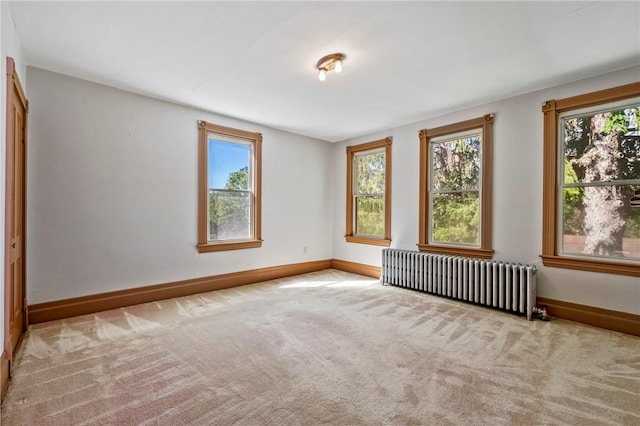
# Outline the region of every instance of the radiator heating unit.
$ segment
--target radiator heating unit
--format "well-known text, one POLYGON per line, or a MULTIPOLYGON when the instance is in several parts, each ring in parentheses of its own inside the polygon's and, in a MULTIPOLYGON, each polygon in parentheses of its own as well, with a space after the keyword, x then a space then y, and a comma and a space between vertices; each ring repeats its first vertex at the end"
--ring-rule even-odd
POLYGON ((536 266, 443 255, 398 249, 382 249, 381 283, 383 283, 447 297, 525 315, 529 320, 533 319, 536 309, 536 266))

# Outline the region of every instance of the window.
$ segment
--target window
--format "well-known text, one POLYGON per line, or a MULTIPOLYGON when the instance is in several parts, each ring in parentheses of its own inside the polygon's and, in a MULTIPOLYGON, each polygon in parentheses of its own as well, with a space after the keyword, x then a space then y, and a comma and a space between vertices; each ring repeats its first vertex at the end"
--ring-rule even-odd
POLYGON ((482 117, 436 128, 420 130, 420 176, 419 247, 420 251, 475 257, 488 259, 492 257, 493 251, 491 247, 492 167, 493 113, 482 117))
POLYGON ((640 82, 565 99, 547 101, 542 108, 544 116, 543 248, 542 259, 545 266, 629 275, 640 276, 640 208, 633 206, 631 201, 640 189, 640 82))
POLYGON ((199 252, 209 252, 260 247, 262 243, 261 236, 261 149, 262 137, 260 133, 253 133, 200 121, 198 125, 199 129, 199 145, 198 248, 199 252))
POLYGON ((347 147, 347 160, 346 241, 356 243, 386 246, 390 246, 391 218, 391 148, 392 138, 388 138, 353 146, 347 147))

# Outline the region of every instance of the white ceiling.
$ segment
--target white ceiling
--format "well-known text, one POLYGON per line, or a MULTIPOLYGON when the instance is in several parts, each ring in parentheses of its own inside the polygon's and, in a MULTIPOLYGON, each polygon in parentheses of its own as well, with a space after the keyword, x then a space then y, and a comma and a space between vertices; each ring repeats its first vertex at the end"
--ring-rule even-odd
POLYGON ((640 2, 478 2, 40 2, 12 1, 10 5, 19 37, 29 65, 297 133, 335 142, 475 105, 630 66, 640 64, 640 2), (329 73, 325 82, 319 82, 314 64, 322 55, 335 52, 347 54, 342 74, 329 73))

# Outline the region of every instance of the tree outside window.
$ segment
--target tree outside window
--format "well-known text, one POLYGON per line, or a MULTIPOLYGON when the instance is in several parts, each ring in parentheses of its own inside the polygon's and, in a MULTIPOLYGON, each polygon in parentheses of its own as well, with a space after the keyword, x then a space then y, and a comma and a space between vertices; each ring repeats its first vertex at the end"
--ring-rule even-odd
POLYGON ((626 106, 582 114, 561 116, 560 129, 562 133, 562 168, 560 177, 562 189, 559 194, 559 201, 562 205, 562 254, 640 260, 640 209, 631 207, 630 201, 636 190, 640 189, 640 130, 638 126, 640 103, 633 103, 626 106))
POLYGON ((480 231, 481 147, 481 132, 471 135, 438 141, 431 143, 431 177, 430 183, 431 205, 431 241, 437 243, 479 246, 480 242, 480 231))
POLYGON ((391 138, 384 139, 363 144, 347 147, 347 208, 346 241, 351 242, 386 246, 390 246, 390 228, 391 202, 390 198, 391 184, 391 138))
POLYGON ((422 251, 487 259, 492 258, 492 171, 493 113, 485 116, 439 127, 420 131, 420 185, 419 238, 418 247, 422 251))
POLYGON ((541 256, 545 266, 557 267, 634 276, 640 276, 640 208, 633 206, 632 201, 640 186, 640 82, 559 100, 548 100, 542 107, 544 118, 543 252, 541 256))
POLYGON ((261 236, 261 146, 262 138, 260 134, 221 126, 201 121, 199 125, 199 191, 198 248, 200 252, 206 252, 261 247, 261 236))
POLYGON ((384 213, 385 171, 385 155, 383 151, 381 152, 371 152, 360 154, 356 154, 354 158, 355 181, 354 198, 355 214, 354 218, 355 226, 355 235, 360 236, 382 238, 384 237, 384 213))

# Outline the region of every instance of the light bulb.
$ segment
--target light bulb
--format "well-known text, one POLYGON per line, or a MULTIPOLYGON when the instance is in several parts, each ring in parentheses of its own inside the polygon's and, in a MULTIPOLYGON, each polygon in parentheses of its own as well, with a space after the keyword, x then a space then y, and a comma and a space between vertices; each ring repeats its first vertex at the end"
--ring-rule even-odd
POLYGON ((320 81, 325 81, 326 77, 326 71, 324 69, 320 69, 319 72, 318 77, 320 81))
POLYGON ((342 60, 339 59, 335 61, 334 69, 336 73, 338 73, 342 72, 343 67, 342 60))

